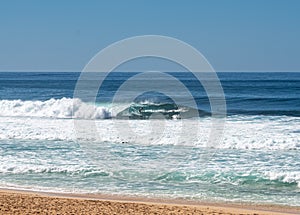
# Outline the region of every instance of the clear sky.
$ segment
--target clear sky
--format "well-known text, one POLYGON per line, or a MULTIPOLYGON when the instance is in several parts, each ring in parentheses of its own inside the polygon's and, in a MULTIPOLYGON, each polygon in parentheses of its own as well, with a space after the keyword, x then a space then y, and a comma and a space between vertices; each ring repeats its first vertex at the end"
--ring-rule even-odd
POLYGON ((34 0, 0 0, 0 71, 40 70, 63 71, 81 71, 85 64, 100 50, 112 43, 128 37, 149 34, 165 35, 177 38, 186 42, 198 49, 209 61, 217 71, 300 71, 300 1, 296 0, 209 0, 205 1, 197 0, 178 1, 174 0, 145 0, 108 1, 102 0, 94 1, 50 0, 46 1, 34 0))

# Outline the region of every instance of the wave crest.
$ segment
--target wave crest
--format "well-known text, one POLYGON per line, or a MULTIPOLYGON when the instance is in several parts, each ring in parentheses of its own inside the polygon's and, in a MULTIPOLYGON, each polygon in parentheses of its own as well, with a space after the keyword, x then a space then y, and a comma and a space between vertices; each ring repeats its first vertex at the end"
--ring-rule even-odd
POLYGON ((52 99, 54 98, 44 101, 33 101, 11 100, 0 100, 0 105, 1 109, 0 116, 19 117, 33 117, 56 118, 68 118, 91 119, 104 119, 111 118, 111 112, 109 108, 96 106, 93 104, 86 103, 78 99, 67 98, 57 99, 52 99))

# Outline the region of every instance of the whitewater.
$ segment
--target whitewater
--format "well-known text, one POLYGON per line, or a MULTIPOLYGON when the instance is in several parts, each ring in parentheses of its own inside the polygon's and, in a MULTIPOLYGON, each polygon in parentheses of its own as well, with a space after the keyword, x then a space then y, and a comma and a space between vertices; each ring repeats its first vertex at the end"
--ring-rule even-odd
MULTIPOLYGON (((60 99, 52 99, 44 101, 36 101, 4 100, 0 101, 1 110, 0 117, 0 139, 45 140, 58 140, 75 141, 78 139, 88 141, 110 141, 115 143, 130 142, 130 139, 126 139, 114 134, 118 134, 114 125, 118 124, 131 125, 134 132, 140 129, 140 133, 146 133, 149 128, 150 121, 144 120, 129 121, 119 120, 108 120, 113 117, 112 108, 83 102, 79 99, 65 98, 60 99), (80 121, 93 120, 97 119, 96 124, 100 139, 89 138, 88 130, 80 136, 74 127, 74 121, 69 119, 80 121)), ((222 144, 213 146, 217 148, 257 149, 274 150, 280 149, 287 150, 300 150, 300 119, 296 117, 280 116, 282 117, 258 116, 241 116, 240 115, 227 117, 223 140, 222 144)), ((167 130, 163 135, 163 139, 156 144, 177 144, 201 147, 206 147, 207 138, 211 128, 211 118, 207 117, 206 118, 190 119, 185 119, 184 122, 190 124, 190 127, 198 128, 199 132, 199 136, 192 136, 187 133, 182 138, 181 143, 176 140, 177 136, 180 135, 182 121, 178 120, 165 120, 167 130)), ((143 144, 143 142, 138 142, 138 144, 143 144)))

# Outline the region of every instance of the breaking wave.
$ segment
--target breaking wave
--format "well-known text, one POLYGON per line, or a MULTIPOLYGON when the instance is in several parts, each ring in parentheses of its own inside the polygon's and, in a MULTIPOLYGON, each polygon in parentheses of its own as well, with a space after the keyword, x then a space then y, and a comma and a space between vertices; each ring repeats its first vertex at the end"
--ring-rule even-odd
POLYGON ((99 105, 91 103, 87 103, 77 98, 69 98, 55 99, 54 98, 44 101, 33 101, 11 100, 0 100, 0 105, 1 111, 0 116, 5 117, 29 117, 52 118, 66 119, 70 118, 77 119, 107 119, 115 117, 125 119, 148 119, 159 115, 167 119, 190 118, 200 116, 208 116, 209 113, 188 107, 178 106, 174 103, 141 103, 123 104, 119 106, 109 107, 99 105))
POLYGON ((51 99, 44 101, 33 101, 11 100, 0 100, 0 105, 1 109, 0 116, 19 117, 32 117, 55 118, 68 118, 91 119, 104 119, 111 118, 111 112, 109 108, 103 107, 98 107, 92 104, 86 103, 81 101, 80 99, 63 98, 61 99, 51 99))

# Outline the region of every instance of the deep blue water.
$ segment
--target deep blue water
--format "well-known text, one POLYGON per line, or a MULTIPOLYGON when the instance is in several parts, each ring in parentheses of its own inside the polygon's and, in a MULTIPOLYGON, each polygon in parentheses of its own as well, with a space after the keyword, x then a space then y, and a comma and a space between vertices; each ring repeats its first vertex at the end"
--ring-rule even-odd
MULTIPOLYGON (((228 115, 236 114, 251 115, 275 115, 300 116, 300 73, 276 72, 259 73, 248 72, 239 73, 236 72, 232 73, 218 73, 226 97, 227 111, 228 115)), ((65 97, 69 98, 73 97, 75 85, 80 73, 44 73, 32 72, 28 73, 24 72, 19 73, 11 72, 2 72, 0 75, 0 100, 13 100, 17 99, 26 100, 39 100, 44 101, 52 98, 59 99, 65 97)), ((207 111, 210 111, 210 104, 204 89, 196 78, 190 73, 177 73, 169 73, 179 79, 189 89, 197 103, 199 109, 207 111)), ((126 73, 117 72, 110 73, 101 87, 98 93, 97 101, 101 103, 104 102, 110 102, 121 84, 137 73, 126 73)))

